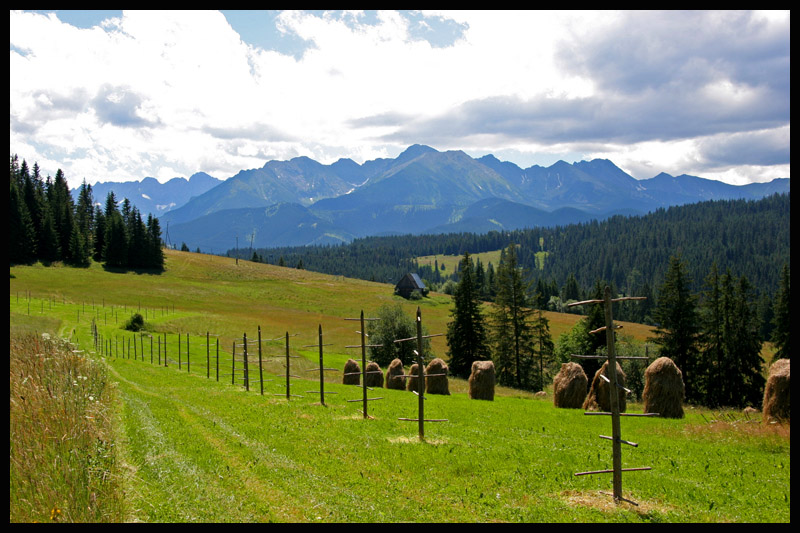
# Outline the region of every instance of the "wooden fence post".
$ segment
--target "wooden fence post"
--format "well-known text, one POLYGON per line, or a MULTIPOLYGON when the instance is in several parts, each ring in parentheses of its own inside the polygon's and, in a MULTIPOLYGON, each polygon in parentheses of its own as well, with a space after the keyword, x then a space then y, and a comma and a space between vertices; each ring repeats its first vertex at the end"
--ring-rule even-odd
POLYGON ((263 377, 262 354, 262 347, 261 328, 259 324, 258 329, 258 350, 259 372, 260 389, 260 393, 263 397, 264 392, 263 383, 263 377))

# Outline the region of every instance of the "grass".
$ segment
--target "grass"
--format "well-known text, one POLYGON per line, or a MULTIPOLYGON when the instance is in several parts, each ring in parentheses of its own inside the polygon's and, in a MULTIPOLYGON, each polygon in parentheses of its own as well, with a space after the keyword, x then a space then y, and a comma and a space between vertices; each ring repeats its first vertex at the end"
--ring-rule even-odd
MULTIPOLYGON (((44 328, 98 354, 83 359, 96 367, 109 392, 102 440, 114 444, 107 469, 118 482, 107 501, 95 492, 101 515, 76 514, 86 499, 71 507, 72 494, 85 493, 88 482, 48 468, 71 455, 97 457, 90 444, 75 451, 57 448, 25 473, 15 473, 14 453, 26 448, 16 427, 42 425, 43 412, 15 407, 12 384, 12 432, 11 521, 46 520, 56 504, 67 521, 87 521, 98 515, 106 521, 181 522, 489 522, 493 521, 528 522, 788 522, 790 518, 790 451, 788 427, 764 425, 727 413, 688 408, 685 420, 622 419, 622 437, 640 444, 623 450, 623 467, 651 466, 654 470, 623 475, 623 494, 641 505, 614 504, 600 491, 610 491, 610 475, 574 477, 574 472, 610 467, 610 444, 597 436, 610 433, 610 420, 552 407, 552 400, 499 386, 493 403, 468 399, 464 380, 450 379, 451 396, 427 396, 425 416, 450 421, 425 424, 425 441, 418 439, 416 423, 396 420, 416 417, 418 399, 411 392, 376 389, 368 395, 385 399, 369 402, 369 420, 360 413, 361 388, 341 385, 339 372, 329 372, 326 391, 335 392, 320 405, 315 371, 319 351, 300 346, 317 343, 318 324, 323 324, 326 366, 341 368, 348 356, 360 360, 360 350, 342 348, 359 342, 358 325, 343 318, 373 313, 382 303, 398 301, 410 315, 421 304, 424 323, 431 333, 443 332, 449 317, 449 297, 438 295, 412 304, 393 296, 389 286, 240 261, 189 253, 167 252, 167 271, 161 275, 108 273, 95 264, 87 270, 13 266, 10 293, 12 337, 44 328), (296 333, 290 340, 293 373, 310 379, 292 378, 292 392, 303 396, 286 399, 281 358, 269 359, 264 397, 254 380, 248 393, 225 376, 216 381, 212 346, 210 379, 206 378, 206 331, 220 335, 220 371, 230 373, 230 345, 245 332, 252 340, 259 324, 266 339, 296 333), (149 340, 119 329, 136 311, 144 313, 154 340, 167 335, 170 361, 168 368, 150 362, 149 340), (118 356, 94 350, 90 329, 92 316, 118 356), (52 479, 64 477, 53 495, 36 478, 52 479), (185 365, 185 333, 190 333, 190 373, 185 365), (127 356, 129 341, 137 338, 136 359, 127 356), (177 365, 177 335, 182 335, 182 366, 177 365), (145 340, 144 359, 138 343, 145 340)), ((548 313, 554 338, 581 317, 548 313)), ((263 355, 284 355, 283 338, 265 344, 263 355)), ((625 324, 627 334, 642 342, 648 329, 625 324)), ((444 355, 443 338, 434 338, 434 354, 444 355)), ((80 415, 63 423, 78 432, 80 415)), ((641 411, 641 405, 629 404, 629 411, 641 411)))
POLYGON ((10 522, 44 522, 48 521, 91 522, 119 521, 125 517, 120 475, 114 451, 115 441, 112 411, 116 401, 114 386, 109 382, 106 364, 89 358, 84 353, 46 332, 42 335, 27 333, 23 330, 12 331, 10 350, 10 512, 10 522))

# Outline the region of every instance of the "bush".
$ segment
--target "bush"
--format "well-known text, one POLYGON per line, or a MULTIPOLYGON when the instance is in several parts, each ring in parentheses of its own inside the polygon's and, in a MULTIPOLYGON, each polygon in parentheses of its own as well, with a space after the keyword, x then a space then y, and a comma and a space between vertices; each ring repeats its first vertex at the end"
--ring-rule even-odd
MULTIPOLYGON (((413 317, 404 313, 403 308, 398 304, 386 304, 378 309, 376 316, 381 320, 368 322, 367 329, 370 344, 379 345, 370 348, 370 358, 382 367, 388 366, 395 358, 400 359, 403 365, 409 365, 416 361, 414 351, 417 347, 415 341, 408 341, 394 344, 394 340, 416 337, 416 323, 413 317)), ((430 339, 423 339, 423 349, 425 354, 430 354, 430 339)), ((427 328, 423 325, 422 331, 423 335, 427 335, 427 328)))
POLYGON ((125 322, 124 328, 125 330, 137 332, 145 329, 145 324, 143 316, 139 313, 134 313, 126 323, 125 322))

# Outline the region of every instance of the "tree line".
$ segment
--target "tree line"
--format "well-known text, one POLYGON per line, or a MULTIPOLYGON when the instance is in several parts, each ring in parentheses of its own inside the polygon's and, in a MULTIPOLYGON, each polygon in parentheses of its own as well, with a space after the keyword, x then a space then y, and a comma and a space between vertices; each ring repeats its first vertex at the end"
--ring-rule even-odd
MULTIPOLYGON (((776 350, 775 359, 790 357, 789 338, 789 309, 790 279, 788 263, 781 268, 779 288, 772 299, 772 335, 764 339, 753 289, 746 276, 734 276, 728 268, 723 274, 713 262, 699 293, 693 292, 687 262, 678 254, 671 257, 653 314, 658 322, 654 335, 649 339, 657 348, 656 356, 670 357, 683 372, 686 402, 714 407, 760 406, 764 388, 764 361, 761 354, 763 340, 772 340, 776 350)), ((516 258, 516 246, 512 243, 502 252, 497 274, 494 306, 484 308, 475 280, 476 268, 467 252, 460 263, 460 278, 453 295, 453 307, 447 333, 449 368, 454 375, 467 377, 475 360, 494 360, 499 383, 527 390, 541 390, 551 382, 561 363, 574 360, 570 354, 601 355, 606 353, 605 336, 589 333, 606 324, 602 305, 588 306, 587 314, 574 327, 559 338, 557 348, 550 335, 548 320, 534 306, 537 293, 516 258)), ((625 361, 632 389, 640 397, 643 386, 642 363, 625 361)), ((602 361, 580 358, 579 362, 590 379, 600 367, 602 361)), ((602 299, 606 282, 598 279, 587 299, 602 299)), ((631 353, 631 343, 624 343, 626 355, 643 355, 640 350, 631 353)), ((627 301, 616 304, 636 306, 641 302, 627 301)))
POLYGON ((163 270, 164 266, 160 226, 157 218, 149 214, 145 223, 140 212, 125 198, 120 207, 112 191, 107 196, 104 209, 95 204, 91 187, 84 180, 79 192, 77 204, 73 199, 63 172, 59 168, 54 178, 42 176, 37 162, 30 169, 24 158, 20 164, 17 154, 10 157, 10 264, 29 264, 39 261, 47 265, 59 261, 72 266, 88 267, 92 259, 113 268, 163 270))
MULTIPOLYGON (((240 256, 264 262, 294 267, 299 265, 308 270, 394 284, 408 272, 417 272, 429 288, 451 293, 460 271, 445 272, 435 266, 419 265, 414 258, 422 256, 475 254, 503 249, 516 242, 517 262, 524 268, 536 295, 534 308, 564 312, 586 313, 582 308, 565 308, 566 302, 586 299, 594 290, 595 280, 606 280, 616 293, 649 297, 642 305, 615 307, 615 316, 622 320, 648 324, 656 323, 652 314, 671 255, 679 251, 687 263, 693 290, 697 291, 713 263, 747 277, 754 289, 765 338, 771 331, 771 298, 778 286, 781 264, 789 262, 790 238, 789 223, 790 197, 788 193, 774 195, 758 200, 717 200, 660 209, 642 216, 615 216, 603 221, 593 221, 560 227, 490 232, 486 234, 461 233, 360 238, 344 245, 268 248, 239 250, 240 256)), ((492 301, 495 297, 494 281, 497 265, 476 261, 476 279, 482 299, 492 301)))

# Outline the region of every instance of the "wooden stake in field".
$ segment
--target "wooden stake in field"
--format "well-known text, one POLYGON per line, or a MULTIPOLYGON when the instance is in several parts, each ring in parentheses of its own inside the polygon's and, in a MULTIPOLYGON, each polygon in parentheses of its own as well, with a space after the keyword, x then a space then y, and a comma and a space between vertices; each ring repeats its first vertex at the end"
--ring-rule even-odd
MULTIPOLYGON (((324 367, 323 358, 323 346, 327 346, 323 342, 322 326, 319 323, 318 334, 318 344, 314 345, 305 345, 304 348, 313 347, 317 346, 319 349, 319 369, 310 369, 307 371, 314 371, 319 370, 320 394, 320 402, 322 406, 325 406, 324 396, 326 393, 324 390, 324 370, 330 370, 337 371, 338 369, 324 367)), ((336 392, 327 392, 327 394, 336 394, 336 392)), ((306 391, 306 393, 310 393, 314 391, 306 391)))
POLYGON ((417 307, 416 322, 417 336, 409 338, 395 340, 394 343, 417 340, 417 349, 414 354, 417 356, 419 392, 413 391, 418 397, 418 419, 406 418, 398 418, 398 420, 407 421, 418 421, 418 432, 420 441, 424 441, 424 421, 435 422, 444 422, 448 419, 424 419, 424 405, 426 385, 424 373, 423 338, 442 336, 443 334, 422 335, 421 310, 417 307))
MULTIPOLYGON (((367 395, 368 388, 366 385, 366 347, 379 347, 383 345, 366 345, 365 321, 372 321, 379 320, 379 318, 364 318, 364 314, 362 309, 359 319, 351 318, 347 318, 344 320, 359 320, 361 330, 358 332, 361 336, 361 344, 346 346, 346 348, 353 348, 360 347, 362 354, 361 377, 362 397, 362 402, 363 406, 362 411, 364 419, 371 418, 368 414, 367 401, 383 399, 382 397, 374 398, 368 398, 367 395)), ((359 400, 346 400, 349 402, 354 402, 359 400)))
MULTIPOLYGON (((622 440, 620 426, 619 394, 617 389, 625 389, 618 383, 616 370, 617 360, 615 349, 614 329, 621 327, 613 324, 612 310, 611 306, 612 302, 628 300, 644 300, 646 297, 626 297, 611 299, 610 287, 606 286, 604 290, 604 296, 602 300, 589 300, 567 304, 568 307, 593 303, 600 303, 604 304, 605 325, 589 333, 598 333, 604 331, 606 335, 607 355, 608 362, 607 371, 609 375, 607 379, 601 375, 610 385, 609 389, 611 413, 585 413, 586 415, 593 414, 611 415, 612 424, 612 437, 600 435, 600 438, 612 440, 612 458, 613 468, 609 470, 601 470, 575 473, 576 476, 604 473, 613 473, 613 497, 616 504, 623 500, 638 506, 636 502, 626 499, 622 496, 622 471, 650 470, 652 467, 629 468, 623 469, 621 465, 621 444, 626 444, 638 448, 638 444, 622 440)), ((583 358, 595 357, 600 358, 606 358, 602 356, 579 356, 583 358)), ((658 416, 654 413, 647 413, 646 416, 658 416)))

